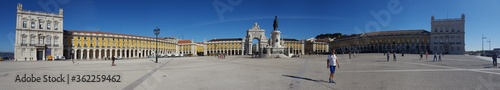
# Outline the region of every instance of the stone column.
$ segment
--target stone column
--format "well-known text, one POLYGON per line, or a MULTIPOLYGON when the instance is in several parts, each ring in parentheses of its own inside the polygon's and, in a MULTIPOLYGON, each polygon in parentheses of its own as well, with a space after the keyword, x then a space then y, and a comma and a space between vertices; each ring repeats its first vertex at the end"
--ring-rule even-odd
POLYGON ((115 51, 114 55, 111 56, 114 57, 115 57, 116 59, 118 51, 119 50, 113 49, 114 53, 115 51))
POLYGON ((93 59, 98 59, 96 58, 97 54, 97 51, 99 50, 95 49, 97 50, 93 50, 93 59))
POLYGON ((207 54, 207 47, 208 46, 204 45, 204 50, 203 55, 206 56, 207 54))
POLYGON ((107 56, 107 50, 109 49, 103 49, 104 51, 104 58, 108 57, 107 56))
POLYGON ((129 58, 127 57, 131 55, 127 55, 130 53, 127 53, 131 51, 127 49, 125 51, 125 58, 129 58))
POLYGON ((73 59, 76 59, 77 57, 77 52, 76 51, 78 50, 73 50, 76 52, 72 52, 70 49, 70 53, 71 51, 74 55, 73 54, 73 59))
POLYGON ((97 59, 101 59, 101 54, 102 50, 101 48, 98 52, 98 56, 97 59))
POLYGON ((133 49, 132 48, 130 57, 132 58, 136 58, 135 53, 135 49, 133 49))
POLYGON ((250 43, 246 46, 248 50, 247 49, 247 54, 253 54, 253 48, 252 50, 253 45, 251 43, 253 42, 248 42, 250 43))
POLYGON ((90 54, 90 50, 87 49, 87 58, 85 59, 90 59, 90 55, 88 54, 90 54))
POLYGON ((80 50, 80 57, 79 55, 80 59, 83 59, 83 50, 80 50))
POLYGON ((245 50, 244 44, 242 44, 241 53, 242 57, 244 54, 244 48, 245 50))
POLYGON ((305 53, 304 49, 305 51, 304 46, 305 48, 305 41, 302 41, 302 44, 300 48, 301 48, 301 54, 304 55, 305 53))

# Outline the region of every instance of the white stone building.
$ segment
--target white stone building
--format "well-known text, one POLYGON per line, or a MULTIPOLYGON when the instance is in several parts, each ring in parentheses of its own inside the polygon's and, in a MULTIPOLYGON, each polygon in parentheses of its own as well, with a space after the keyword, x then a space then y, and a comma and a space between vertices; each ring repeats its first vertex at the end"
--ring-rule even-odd
POLYGON ((434 16, 431 17, 431 42, 430 44, 431 48, 430 50, 435 53, 454 54, 465 54, 465 25, 465 15, 463 14, 462 13, 461 18, 456 18, 438 19, 434 19, 434 16))
POLYGON ((23 5, 19 3, 17 6, 16 25, 15 53, 15 60, 47 60, 49 55, 54 57, 58 56, 62 56, 63 52, 63 9, 59 9, 59 13, 43 12, 37 11, 23 10, 23 5))

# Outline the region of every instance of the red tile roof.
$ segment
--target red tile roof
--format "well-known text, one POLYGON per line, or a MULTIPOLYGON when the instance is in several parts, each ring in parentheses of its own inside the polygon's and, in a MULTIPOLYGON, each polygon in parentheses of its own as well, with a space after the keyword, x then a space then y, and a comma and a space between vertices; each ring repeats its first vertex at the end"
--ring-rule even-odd
POLYGON ((180 44, 191 43, 191 40, 178 40, 178 44, 180 44))

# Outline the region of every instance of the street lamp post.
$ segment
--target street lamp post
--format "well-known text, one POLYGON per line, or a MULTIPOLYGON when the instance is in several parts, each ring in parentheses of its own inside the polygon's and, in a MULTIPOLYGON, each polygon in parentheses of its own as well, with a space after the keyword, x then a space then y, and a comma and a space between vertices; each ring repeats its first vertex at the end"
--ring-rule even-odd
POLYGON ((485 35, 483 33, 482 35, 482 51, 483 57, 485 55, 484 46, 484 39, 488 38, 483 36, 485 35))
POLYGON ((491 47, 491 39, 490 37, 488 41, 487 41, 489 44, 489 49, 487 50, 492 50, 491 47))
POLYGON ((156 44, 155 55, 155 59, 156 59, 155 63, 158 63, 157 51, 158 49, 158 35, 160 32, 160 30, 157 26, 155 30, 154 28, 154 33, 156 36, 155 41, 156 39, 156 44))

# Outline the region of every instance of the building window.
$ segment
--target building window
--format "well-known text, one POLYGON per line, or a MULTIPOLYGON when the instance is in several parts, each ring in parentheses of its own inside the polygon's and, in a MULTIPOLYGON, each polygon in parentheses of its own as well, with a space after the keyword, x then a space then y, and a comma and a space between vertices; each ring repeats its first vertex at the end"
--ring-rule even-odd
POLYGON ((84 46, 85 47, 87 47, 87 38, 85 36, 83 40, 84 46))
POLYGON ((41 21, 39 21, 39 29, 43 29, 43 22, 41 21))
POLYGON ((31 36, 30 40, 30 44, 35 44, 35 36, 31 36))
POLYGON ((45 44, 49 44, 50 46, 51 42, 51 37, 50 36, 46 36, 45 43, 45 44))
POLYGON ((55 46, 59 45, 58 42, 58 38, 60 37, 54 36, 54 45, 57 45, 55 46))
POLYGON ((31 29, 34 29, 35 27, 35 22, 33 20, 31 23, 31 29))
POLYGON ((22 40, 21 44, 26 44, 26 37, 23 35, 22 34, 22 38, 21 42, 22 40))
POLYGON ((59 26, 57 25, 60 24, 56 22, 55 24, 54 22, 54 30, 58 30, 59 26))
POLYGON ((24 49, 26 48, 22 48, 21 51, 21 55, 24 56, 26 50, 24 49))
POLYGON ((43 36, 39 35, 39 39, 38 37, 39 41, 38 39, 38 44, 43 44, 44 42, 43 36))
POLYGON ((101 43, 100 41, 102 47, 103 45, 104 47, 105 40, 104 42, 104 38, 101 38, 101 43))
POLYGON ((27 21, 23 20, 22 26, 23 28, 27 28, 27 21))
POLYGON ((52 29, 50 27, 51 23, 47 23, 47 30, 48 30, 52 29))

